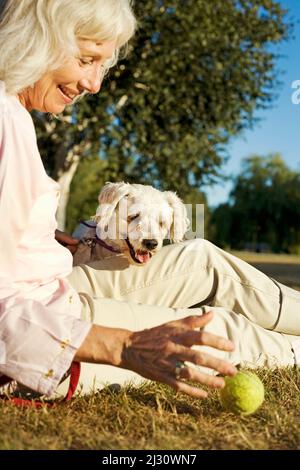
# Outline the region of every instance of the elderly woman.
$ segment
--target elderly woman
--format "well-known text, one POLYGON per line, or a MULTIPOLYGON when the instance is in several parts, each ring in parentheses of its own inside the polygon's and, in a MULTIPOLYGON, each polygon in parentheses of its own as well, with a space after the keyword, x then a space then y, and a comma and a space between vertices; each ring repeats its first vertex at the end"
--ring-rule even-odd
POLYGON ((237 364, 252 366, 294 365, 300 330, 300 294, 275 282, 245 263, 200 239, 165 247, 143 268, 132 266, 121 270, 116 261, 106 260, 72 269, 72 256, 65 244, 76 250, 76 241, 60 232, 55 240, 56 223, 55 216, 60 188, 45 172, 38 150, 30 110, 36 110, 57 115, 84 93, 98 93, 106 71, 116 62, 119 51, 134 33, 135 21, 129 0, 0 0, 0 212, 2 221, 0 267, 0 373, 20 384, 43 395, 60 396, 67 390, 71 363, 82 363, 80 381, 82 393, 101 387, 106 383, 140 382, 146 378, 168 384, 176 390, 201 399, 208 394, 200 387, 191 385, 188 379, 213 388, 224 387, 224 380, 217 375, 235 375, 237 364))

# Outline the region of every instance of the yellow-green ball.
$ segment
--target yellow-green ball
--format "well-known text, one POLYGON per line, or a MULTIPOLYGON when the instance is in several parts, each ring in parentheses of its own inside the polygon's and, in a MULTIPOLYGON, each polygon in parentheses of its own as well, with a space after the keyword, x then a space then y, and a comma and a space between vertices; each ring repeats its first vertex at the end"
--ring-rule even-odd
POLYGON ((264 388, 263 384, 256 374, 246 371, 240 371, 233 377, 225 377, 225 386, 220 393, 221 402, 225 409, 239 415, 249 415, 255 412, 260 407, 264 400, 264 388))

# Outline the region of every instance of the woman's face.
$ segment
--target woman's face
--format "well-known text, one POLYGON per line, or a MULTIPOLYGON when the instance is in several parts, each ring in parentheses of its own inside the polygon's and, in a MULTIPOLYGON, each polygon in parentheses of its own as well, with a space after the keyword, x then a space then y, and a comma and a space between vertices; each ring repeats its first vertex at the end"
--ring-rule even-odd
POLYGON ((106 42, 98 43, 94 41, 83 39, 79 39, 80 56, 69 60, 66 64, 58 69, 47 73, 35 84, 33 88, 28 88, 19 94, 20 101, 29 112, 34 109, 43 112, 58 114, 62 112, 66 106, 72 104, 74 98, 86 91, 90 93, 96 93, 100 90, 104 72, 105 62, 113 57, 116 47, 116 42, 106 42))

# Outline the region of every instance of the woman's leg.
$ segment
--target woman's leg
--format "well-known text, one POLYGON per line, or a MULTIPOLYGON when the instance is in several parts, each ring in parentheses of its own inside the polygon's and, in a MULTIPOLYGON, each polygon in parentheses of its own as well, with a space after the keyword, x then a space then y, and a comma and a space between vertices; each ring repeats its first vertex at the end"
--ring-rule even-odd
MULTIPOLYGON (((236 348, 232 354, 213 350, 213 353, 236 364, 246 365, 250 367, 265 366, 283 366, 295 364, 291 343, 285 335, 264 329, 249 319, 267 323, 276 323, 280 312, 289 313, 299 305, 299 296, 296 291, 286 292, 287 299, 284 306, 279 291, 282 288, 264 275, 247 264, 202 240, 196 240, 166 247, 152 259, 148 265, 142 267, 130 266, 121 258, 114 258, 75 268, 69 279, 74 288, 79 292, 83 303, 83 316, 88 320, 103 325, 127 328, 133 330, 146 328, 193 314, 200 314, 211 309, 215 314, 211 323, 207 326, 206 330, 232 340, 236 348), (201 308, 195 308, 191 311, 188 307, 207 303, 201 308), (223 297, 225 306, 221 306, 223 297), (233 305, 238 311, 232 310, 233 305), (272 317, 271 322, 268 315, 272 317)), ((131 372, 104 365, 82 364, 81 384, 84 393, 102 387, 104 383, 124 383, 130 381, 135 383, 145 380, 131 372)), ((58 393, 64 393, 65 383, 58 388, 58 393)))
POLYGON ((202 239, 197 239, 165 247, 153 257, 149 263, 144 266, 129 266, 126 260, 120 256, 80 266, 74 268, 69 280, 79 292, 84 292, 90 296, 112 298, 150 305, 183 308, 206 305, 224 308, 244 316, 253 322, 267 329, 294 335, 300 335, 300 293, 272 280, 264 274, 247 263, 215 246, 211 243, 202 239))

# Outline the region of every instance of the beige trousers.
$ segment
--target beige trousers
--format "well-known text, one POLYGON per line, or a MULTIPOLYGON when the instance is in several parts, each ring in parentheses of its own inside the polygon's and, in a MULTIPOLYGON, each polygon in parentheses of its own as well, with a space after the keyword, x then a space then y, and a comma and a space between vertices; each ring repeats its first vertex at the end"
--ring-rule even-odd
MULTIPOLYGON (((254 368, 260 366, 286 366, 296 364, 292 346, 300 341, 300 293, 276 282, 248 264, 202 239, 197 239, 164 247, 144 266, 131 266, 123 257, 113 256, 111 258, 75 267, 68 280, 79 294, 83 304, 82 317, 86 320, 105 326, 126 328, 132 330, 138 330, 155 326, 173 320, 210 310, 214 312, 213 320, 205 327, 207 331, 231 339, 235 345, 235 351, 231 353, 214 350, 210 350, 214 355, 228 360, 235 364, 254 368)), ((85 394, 106 384, 138 383, 145 380, 133 372, 106 365, 82 364, 81 389, 85 394)), ((57 390, 59 395, 64 394, 68 385, 66 380, 57 390)))

